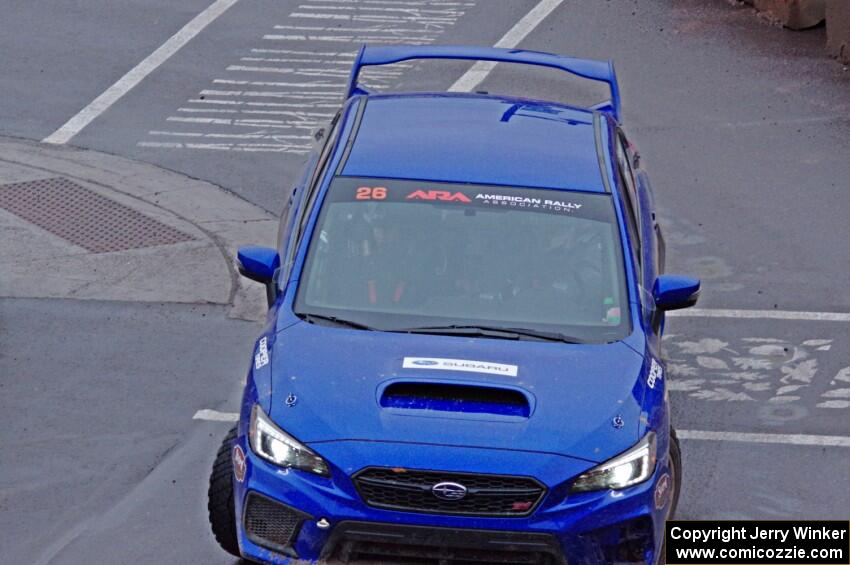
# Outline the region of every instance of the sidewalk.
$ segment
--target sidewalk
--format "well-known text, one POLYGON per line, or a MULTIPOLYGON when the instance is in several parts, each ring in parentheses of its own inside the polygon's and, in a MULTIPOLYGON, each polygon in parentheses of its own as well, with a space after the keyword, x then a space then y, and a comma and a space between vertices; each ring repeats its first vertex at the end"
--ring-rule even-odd
POLYGON ((265 295, 262 286, 240 278, 232 263, 238 245, 252 244, 274 246, 278 218, 217 186, 150 165, 98 152, 0 137, 0 285, 0 297, 59 298, 152 302, 207 303, 230 305, 230 317, 258 320, 265 316, 265 295))

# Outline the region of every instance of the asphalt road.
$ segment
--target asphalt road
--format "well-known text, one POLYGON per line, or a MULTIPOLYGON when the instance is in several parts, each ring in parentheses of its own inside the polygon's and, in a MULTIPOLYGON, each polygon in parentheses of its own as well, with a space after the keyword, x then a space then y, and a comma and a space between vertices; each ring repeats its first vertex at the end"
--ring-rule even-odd
MULTIPOLYGON (((703 277, 702 308, 849 313, 850 210, 850 74, 822 54, 823 29, 797 35, 766 25, 746 9, 720 0, 566 1, 521 42, 521 47, 580 56, 615 59, 623 91, 625 124, 651 175, 668 241, 668 270, 703 277)), ((231 320, 217 307, 41 300, 0 301, 0 442, 4 447, 0 480, 0 563, 232 563, 213 543, 205 524, 204 483, 224 424, 191 420, 198 408, 234 409, 256 324, 231 320)), ((381 11, 369 2, 240 0, 78 134, 69 143, 157 164, 219 185, 275 213, 301 166, 311 130, 334 112, 357 41, 494 44, 536 1, 459 0, 454 7, 406 4, 400 12, 381 11), (350 21, 319 16, 355 14, 350 21)), ((850 436, 850 323, 788 319, 690 317, 670 319, 666 344, 675 424, 685 431, 850 436)), ((210 4, 195 0, 175 3, 140 1, 37 3, 14 0, 0 22, 0 134, 39 140, 49 135, 210 4)), ((685 486, 679 510, 682 518, 848 518, 848 448, 688 439, 683 441, 685 486)), ((597 94, 556 75, 499 65, 479 89, 586 103, 597 94)), ((369 77, 372 85, 385 88, 446 89, 466 70, 465 65, 428 63, 369 77)))

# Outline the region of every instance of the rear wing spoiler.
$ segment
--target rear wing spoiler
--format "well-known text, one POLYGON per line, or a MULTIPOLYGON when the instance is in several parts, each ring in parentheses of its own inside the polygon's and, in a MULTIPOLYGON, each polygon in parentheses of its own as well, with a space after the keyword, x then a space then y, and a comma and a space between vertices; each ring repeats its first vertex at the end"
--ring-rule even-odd
POLYGON ((346 98, 356 94, 369 94, 358 83, 358 77, 363 67, 385 65, 413 59, 436 59, 477 60, 526 64, 558 69, 586 79, 603 82, 610 87, 610 100, 594 106, 593 109, 610 112, 619 121, 621 112, 619 88, 612 60, 604 61, 581 59, 533 51, 485 47, 440 45, 436 46, 393 46, 379 47, 363 45, 359 51, 354 61, 350 76, 346 98))

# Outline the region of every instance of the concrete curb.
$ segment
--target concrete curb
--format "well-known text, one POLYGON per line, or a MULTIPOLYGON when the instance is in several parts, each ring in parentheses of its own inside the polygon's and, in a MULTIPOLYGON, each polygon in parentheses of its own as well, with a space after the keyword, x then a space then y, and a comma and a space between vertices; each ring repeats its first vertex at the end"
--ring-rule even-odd
POLYGON ((3 243, 0 247, 0 260, 4 265, 4 274, 0 279, 0 297, 41 297, 188 303, 213 303, 229 305, 231 317, 255 320, 265 317, 265 301, 263 287, 254 283, 244 284, 234 269, 232 259, 238 246, 246 244, 274 245, 278 219, 266 211, 217 186, 148 164, 94 151, 0 137, 0 185, 60 177, 189 235, 193 241, 103 253, 90 252, 0 208, 0 231, 3 243))

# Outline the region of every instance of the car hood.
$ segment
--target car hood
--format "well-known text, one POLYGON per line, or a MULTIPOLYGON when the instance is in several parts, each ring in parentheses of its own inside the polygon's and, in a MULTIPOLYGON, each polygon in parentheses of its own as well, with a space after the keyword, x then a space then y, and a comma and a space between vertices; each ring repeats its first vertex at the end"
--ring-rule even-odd
POLYGON ((270 345, 272 372, 271 419, 293 436, 307 444, 345 440, 414 443, 545 452, 600 462, 627 449, 638 440, 644 384, 642 356, 622 343, 575 345, 570 344, 363 331, 298 323, 273 336, 270 345), (452 402, 456 396, 465 398, 463 402, 452 402))

